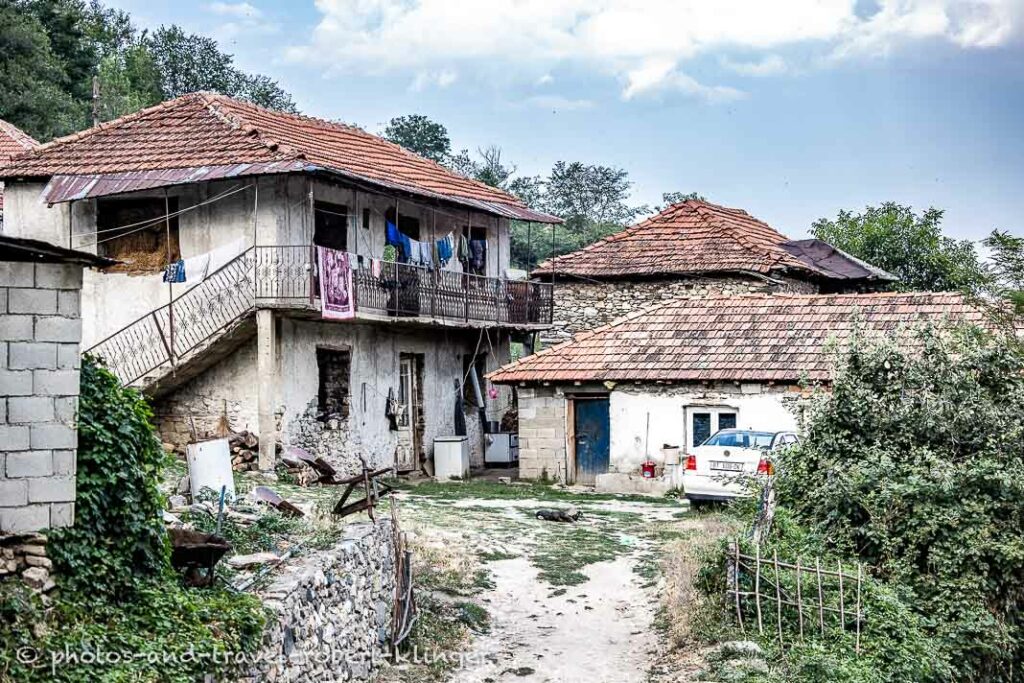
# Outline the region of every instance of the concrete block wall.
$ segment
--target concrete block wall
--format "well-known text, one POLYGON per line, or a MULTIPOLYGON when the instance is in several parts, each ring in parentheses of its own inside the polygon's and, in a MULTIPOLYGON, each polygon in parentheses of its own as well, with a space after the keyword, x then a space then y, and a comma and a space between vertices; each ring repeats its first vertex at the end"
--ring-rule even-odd
POLYGON ((71 525, 74 520, 75 480, 77 438, 76 421, 79 391, 80 295, 83 268, 79 265, 0 262, 0 535, 22 533, 71 525))
POLYGON ((545 476, 562 482, 566 481, 567 454, 566 447, 566 399, 552 387, 522 387, 518 389, 519 411, 519 476, 524 479, 538 479, 545 476))

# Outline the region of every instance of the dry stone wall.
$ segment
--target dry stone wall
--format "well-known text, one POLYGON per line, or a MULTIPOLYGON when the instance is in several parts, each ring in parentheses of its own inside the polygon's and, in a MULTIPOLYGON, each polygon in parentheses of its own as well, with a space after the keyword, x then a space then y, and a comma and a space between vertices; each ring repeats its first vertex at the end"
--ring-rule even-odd
POLYGON ((265 632, 263 649, 258 656, 259 664, 239 683, 255 683, 259 681, 286 681, 298 683, 313 683, 369 679, 376 662, 385 657, 390 635, 395 586, 394 547, 393 527, 390 518, 372 522, 349 525, 343 538, 333 548, 313 554, 282 570, 271 584, 259 592, 265 605, 272 613, 265 632))
POLYGON ((668 278, 643 280, 595 282, 574 280, 556 281, 554 293, 554 324, 552 329, 542 334, 542 341, 548 345, 567 340, 575 333, 604 325, 631 313, 664 301, 684 296, 732 295, 755 293, 817 293, 817 287, 810 283, 793 279, 785 279, 779 284, 752 277, 734 277, 668 278))

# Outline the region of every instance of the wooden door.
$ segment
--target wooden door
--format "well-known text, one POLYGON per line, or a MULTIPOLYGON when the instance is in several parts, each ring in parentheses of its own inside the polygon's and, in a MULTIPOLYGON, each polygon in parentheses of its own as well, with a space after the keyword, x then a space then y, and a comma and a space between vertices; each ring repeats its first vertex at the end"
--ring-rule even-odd
POLYGON ((609 402, 608 397, 574 398, 574 436, 576 471, 576 483, 590 485, 595 483, 596 475, 608 472, 610 455, 610 431, 609 402))
POLYGON ((421 367, 414 354, 401 354, 400 359, 400 374, 399 397, 400 411, 398 416, 399 444, 396 456, 396 469, 401 472, 407 472, 415 469, 422 449, 421 412, 421 367))

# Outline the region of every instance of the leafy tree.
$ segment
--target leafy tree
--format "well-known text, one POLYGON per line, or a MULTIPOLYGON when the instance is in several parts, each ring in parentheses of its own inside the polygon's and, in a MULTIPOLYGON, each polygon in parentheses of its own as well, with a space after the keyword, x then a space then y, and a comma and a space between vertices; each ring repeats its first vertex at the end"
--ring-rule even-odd
POLYGON ((448 162, 451 151, 451 145, 448 132, 445 126, 419 114, 413 114, 391 118, 382 134, 384 138, 428 159, 441 163, 448 162))
POLYGON ((855 339, 840 361, 830 392, 821 394, 809 407, 804 439, 797 447, 783 453, 776 478, 779 501, 833 551, 868 564, 869 572, 908 597, 954 670, 953 681, 1017 681, 1024 659, 1024 522, 1024 359, 1011 336, 966 329, 925 328, 880 339, 855 339))
POLYGON ((662 204, 654 208, 654 211, 658 212, 662 211, 672 205, 691 200, 699 201, 703 202, 707 201, 706 197, 696 192, 685 193, 676 191, 678 192, 667 192, 662 194, 662 204))
POLYGON ((73 127, 79 116, 81 107, 62 86, 68 79, 62 62, 52 49, 44 27, 35 15, 24 11, 20 4, 12 0, 0 0, 0 117, 13 123, 35 137, 44 140, 66 132, 73 127))
POLYGON ((1010 302, 1018 315, 1024 313, 1024 238, 1011 235, 1009 232, 995 230, 983 242, 984 246, 991 250, 988 272, 992 289, 998 298, 1010 302))
POLYGON ((575 234, 596 239, 627 224, 634 218, 648 210, 645 206, 632 206, 627 203, 632 185, 625 170, 613 167, 560 161, 555 164, 545 185, 544 204, 546 210, 564 219, 568 230, 575 234))
POLYGON ((952 291, 960 290, 973 292, 983 285, 985 277, 973 244, 967 240, 959 241, 943 235, 941 230, 942 210, 930 208, 918 216, 910 207, 888 202, 876 207, 867 207, 863 213, 857 214, 841 210, 835 220, 821 218, 812 225, 812 235, 889 272, 899 278, 898 288, 905 290, 952 291))

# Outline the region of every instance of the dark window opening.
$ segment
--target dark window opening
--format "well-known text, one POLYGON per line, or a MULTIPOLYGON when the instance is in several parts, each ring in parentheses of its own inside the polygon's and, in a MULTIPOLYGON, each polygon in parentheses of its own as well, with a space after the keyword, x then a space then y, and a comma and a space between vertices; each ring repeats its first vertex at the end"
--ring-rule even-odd
POLYGON ((484 227, 475 227, 463 226, 463 234, 468 242, 468 262, 464 265, 467 272, 477 275, 487 275, 487 229, 484 227))
POLYGON ((692 442, 693 446, 698 446, 708 439, 711 435, 711 413, 692 413, 692 442))
POLYGON ((318 348, 316 353, 319 376, 318 401, 318 412, 317 419, 324 421, 332 419, 347 419, 350 411, 350 385, 351 355, 349 350, 341 350, 318 348))
POLYGON ((479 354, 475 357, 468 354, 463 356, 463 376, 465 380, 463 386, 463 395, 466 408, 476 408, 485 407, 477 401, 476 394, 473 388, 473 381, 470 371, 471 365, 475 370, 482 398, 485 390, 484 382, 485 384, 484 375, 487 370, 487 354, 479 354))
MULTIPOLYGON (((410 238, 418 240, 421 239, 420 234, 420 222, 418 218, 410 216, 399 214, 399 218, 397 225, 398 230, 410 238)), ((386 220, 395 224, 395 208, 390 208, 385 213, 386 220)))
POLYGON ((735 413, 720 413, 718 417, 718 430, 731 429, 736 429, 737 417, 735 413))
POLYGON ((98 233, 97 254, 123 262, 109 268, 111 272, 150 273, 162 271, 166 265, 181 258, 178 217, 165 218, 167 210, 172 214, 178 211, 178 200, 175 196, 166 201, 163 197, 139 199, 98 199, 96 203, 97 212, 96 221, 98 233))
POLYGON ((314 244, 342 251, 347 251, 347 206, 318 201, 314 203, 314 244))
POLYGON ((364 208, 362 212, 362 225, 363 229, 368 230, 370 229, 371 215, 371 210, 368 208, 364 208))

